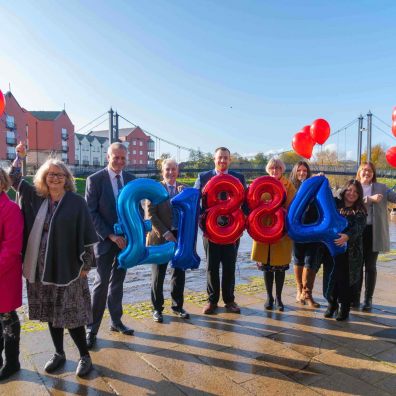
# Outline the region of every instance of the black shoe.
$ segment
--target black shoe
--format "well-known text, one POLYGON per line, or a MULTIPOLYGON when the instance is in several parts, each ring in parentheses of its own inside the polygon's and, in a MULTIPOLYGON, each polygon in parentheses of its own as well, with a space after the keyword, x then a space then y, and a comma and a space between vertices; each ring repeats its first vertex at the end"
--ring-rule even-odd
POLYGON ((86 337, 87 348, 90 349, 92 349, 96 343, 96 334, 95 334, 91 332, 87 332, 86 337))
POLYGON ((66 361, 65 355, 64 353, 62 354, 55 353, 52 357, 45 365, 44 370, 48 373, 50 373, 56 370, 64 365, 66 361))
POLYGON ((354 301, 352 301, 350 305, 351 308, 357 310, 360 308, 360 301, 358 300, 354 301))
POLYGON ((364 304, 362 308, 363 311, 371 311, 372 309, 372 300, 371 298, 367 298, 366 300, 365 298, 364 304))
POLYGON ((163 321, 163 317, 162 312, 155 310, 154 309, 152 316, 152 317, 155 322, 162 323, 163 321))
POLYGON ((0 371, 0 380, 3 380, 8 378, 12 375, 20 370, 20 364, 19 362, 11 363, 6 362, 6 363, 2 369, 0 371))
POLYGON ((87 375, 92 369, 92 363, 91 359, 89 355, 85 355, 80 358, 76 371, 76 375, 79 377, 83 377, 87 375))
POLYGON ((284 305, 281 299, 281 297, 276 297, 275 303, 278 310, 282 312, 284 311, 284 305))
POLYGON ((178 309, 173 309, 172 307, 172 312, 177 316, 183 319, 189 319, 191 315, 182 308, 178 309))
POLYGON ((121 322, 120 324, 114 325, 114 324, 110 326, 110 330, 115 332, 119 332, 125 335, 132 335, 134 334, 134 330, 126 326, 121 322))
POLYGON ((337 321, 343 321, 349 318, 349 313, 350 309, 349 304, 341 304, 337 315, 336 318, 337 321))
POLYGON ((327 318, 332 318, 334 314, 338 311, 338 305, 337 303, 335 304, 329 304, 324 314, 324 317, 327 318))
POLYGON ((267 299, 264 304, 265 309, 268 310, 272 310, 274 306, 274 299, 272 298, 267 298, 267 299))

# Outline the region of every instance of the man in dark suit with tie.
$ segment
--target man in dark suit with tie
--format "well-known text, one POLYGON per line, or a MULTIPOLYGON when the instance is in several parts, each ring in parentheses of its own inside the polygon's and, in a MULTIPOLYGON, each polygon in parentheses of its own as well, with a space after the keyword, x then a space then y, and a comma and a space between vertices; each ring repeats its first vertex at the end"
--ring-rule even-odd
MULTIPOLYGON (((227 311, 235 313, 240 313, 240 309, 235 300, 234 292, 235 284, 235 271, 236 261, 239 244, 239 240, 232 244, 223 245, 212 242, 205 238, 203 240, 207 261, 207 283, 208 303, 203 310, 203 314, 211 314, 215 312, 217 308, 220 295, 220 279, 219 275, 220 267, 222 263, 222 278, 221 282, 222 296, 227 311)), ((214 176, 223 173, 227 173, 239 179, 246 190, 246 183, 243 175, 229 169, 231 161, 231 155, 229 149, 225 147, 220 147, 215 150, 214 159, 215 169, 205 172, 199 174, 194 186, 201 191, 209 180, 214 176)))
POLYGON ((116 201, 120 190, 125 184, 134 179, 133 175, 123 171, 127 161, 127 149, 122 143, 114 143, 109 146, 107 154, 108 166, 87 178, 85 196, 99 240, 94 247, 97 266, 97 270, 92 292, 92 301, 93 323, 87 326, 87 346, 92 348, 96 340, 96 335, 99 329, 104 312, 107 303, 111 319, 111 325, 110 330, 133 336, 134 331, 123 324, 121 320, 122 312, 123 284, 127 270, 118 268, 117 255, 126 245, 126 241, 123 236, 114 235, 113 225, 118 221, 116 207, 116 201))
MULTIPOLYGON (((157 245, 165 243, 167 241, 173 241, 177 242, 177 237, 178 219, 177 212, 173 210, 169 200, 156 205, 149 203, 146 207, 146 217, 152 222, 152 231, 147 234, 147 245, 157 245)), ((153 308, 153 320, 160 323, 164 322, 162 314, 164 301, 163 290, 163 286, 168 263, 157 265, 152 265, 151 297, 153 308)), ((172 310, 174 314, 183 319, 187 319, 191 316, 183 309, 184 298, 183 297, 185 281, 185 271, 174 267, 171 272, 171 286, 172 310)), ((162 163, 162 173, 163 181, 161 182, 168 192, 171 199, 181 191, 185 186, 176 181, 178 174, 178 163, 173 159, 165 159, 162 163)))

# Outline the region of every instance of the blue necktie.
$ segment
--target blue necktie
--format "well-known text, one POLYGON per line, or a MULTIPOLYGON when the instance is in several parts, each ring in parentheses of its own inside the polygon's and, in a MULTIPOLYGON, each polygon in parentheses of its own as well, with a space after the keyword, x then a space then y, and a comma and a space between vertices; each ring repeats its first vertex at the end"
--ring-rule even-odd
POLYGON ((122 183, 121 182, 121 177, 118 173, 115 177, 116 177, 118 192, 118 196, 120 192, 123 187, 122 183))

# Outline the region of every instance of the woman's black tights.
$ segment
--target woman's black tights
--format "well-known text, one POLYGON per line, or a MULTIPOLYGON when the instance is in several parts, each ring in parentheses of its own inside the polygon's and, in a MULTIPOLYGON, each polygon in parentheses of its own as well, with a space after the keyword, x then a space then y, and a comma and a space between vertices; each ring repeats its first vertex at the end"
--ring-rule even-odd
POLYGON ((277 297, 281 297, 285 279, 285 271, 264 271, 264 279, 266 287, 268 299, 273 300, 273 286, 274 280, 275 278, 276 291, 276 295, 277 297))
MULTIPOLYGON (((69 333, 77 347, 79 351, 81 357, 89 354, 86 342, 86 334, 84 325, 80 327, 69 329, 69 333)), ((48 323, 49 329, 55 348, 55 349, 58 354, 64 354, 63 344, 64 334, 64 328, 57 328, 53 327, 52 323, 48 323)))

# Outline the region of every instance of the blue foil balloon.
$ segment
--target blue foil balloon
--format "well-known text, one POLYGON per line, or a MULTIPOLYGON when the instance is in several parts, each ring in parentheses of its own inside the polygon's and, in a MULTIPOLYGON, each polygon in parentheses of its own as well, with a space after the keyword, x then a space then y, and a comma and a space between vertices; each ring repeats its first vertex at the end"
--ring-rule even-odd
POLYGON ((328 248, 330 253, 333 257, 346 251, 347 244, 341 247, 334 245, 334 240, 339 238, 339 234, 347 227, 347 220, 337 211, 334 199, 329 184, 328 179, 323 176, 316 176, 310 178, 303 182, 289 207, 286 219, 288 232, 289 237, 296 242, 304 243, 313 242, 323 242, 328 248), (302 218, 307 208, 312 201, 314 201, 319 212, 318 220, 314 223, 310 224, 302 224, 302 218))
POLYGON ((184 270, 189 269, 198 269, 200 262, 200 258, 196 252, 196 245, 198 229, 198 222, 200 211, 200 190, 193 188, 185 188, 171 200, 171 205, 177 210, 179 215, 178 226, 178 240, 176 252, 171 262, 171 267, 184 270))
POLYGON ((140 178, 132 181, 125 185, 118 196, 117 203, 118 223, 114 225, 115 235, 125 235, 127 242, 126 248, 120 252, 118 256, 119 268, 127 269, 138 265, 150 263, 153 264, 160 264, 167 263, 173 257, 176 247, 175 242, 167 242, 161 245, 158 245, 146 247, 146 233, 151 230, 151 221, 143 219, 140 209, 142 199, 148 199, 155 205, 169 199, 168 191, 159 183, 151 179, 140 178))

